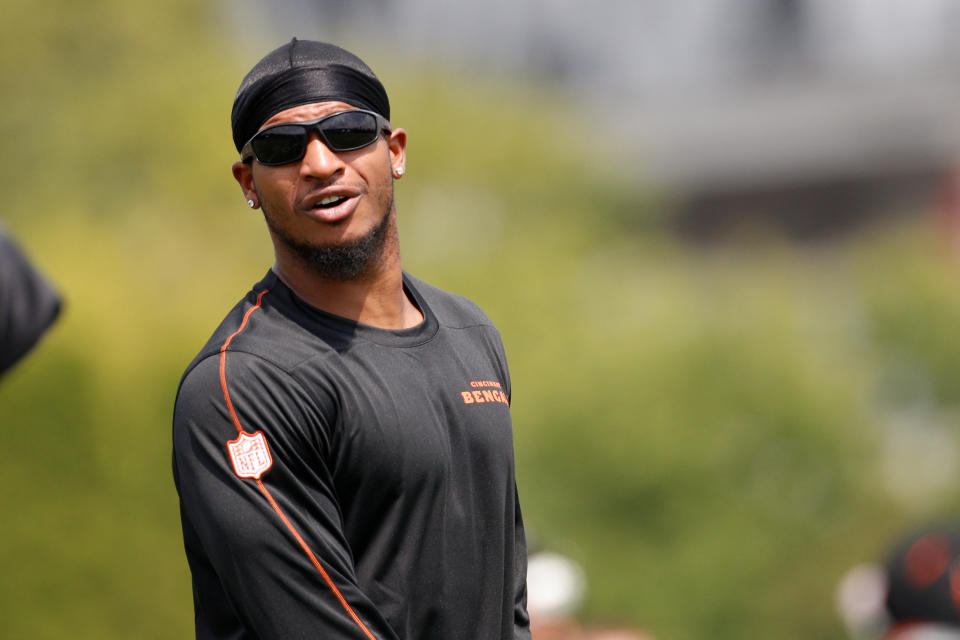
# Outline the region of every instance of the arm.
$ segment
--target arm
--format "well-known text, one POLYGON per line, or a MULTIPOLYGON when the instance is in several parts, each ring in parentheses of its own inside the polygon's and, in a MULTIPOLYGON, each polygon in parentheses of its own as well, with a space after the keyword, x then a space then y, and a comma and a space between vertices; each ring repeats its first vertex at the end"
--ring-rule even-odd
MULTIPOLYGON (((527 609, 527 551, 525 533, 516 481, 514 479, 514 640, 530 640, 531 636, 529 615, 527 609)), ((503 377, 504 387, 508 397, 512 402, 512 388, 509 370, 503 344, 498 332, 496 336, 495 356, 503 377)))
MULTIPOLYGON (((531 636, 529 615, 527 609, 527 552, 524 526, 521 511, 518 492, 514 478, 514 583, 513 587, 514 601, 514 640, 530 640, 531 636)), ((498 331, 494 330, 493 355, 500 372, 508 399, 512 402, 512 387, 508 364, 502 339, 498 331)))
POLYGON ((8 369, 31 349, 56 318, 60 309, 60 301, 56 293, 31 264, 15 243, 0 230, 0 375, 8 369))
POLYGON ((515 555, 514 592, 514 640, 530 640, 531 636, 529 616, 527 610, 527 590, 526 586, 527 570, 527 553, 524 528, 518 496, 515 487, 515 540, 514 551, 515 555))
POLYGON ((345 539, 331 474, 325 462, 328 444, 327 418, 316 401, 286 373, 253 355, 228 351, 224 372, 230 399, 228 404, 221 380, 218 357, 208 357, 187 374, 179 392, 174 417, 174 471, 181 502, 185 544, 194 580, 198 637, 242 637, 239 627, 261 640, 307 638, 396 640, 394 633, 358 585, 349 548, 345 539), (263 433, 273 464, 258 478, 238 476, 226 444, 238 438, 238 421, 245 433, 263 433))

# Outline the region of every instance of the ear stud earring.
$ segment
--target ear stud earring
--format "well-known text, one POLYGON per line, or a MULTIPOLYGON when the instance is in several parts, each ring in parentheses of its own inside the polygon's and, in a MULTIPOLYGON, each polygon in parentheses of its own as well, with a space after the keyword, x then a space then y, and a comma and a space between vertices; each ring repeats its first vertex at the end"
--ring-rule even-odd
POLYGON ((254 200, 248 198, 247 203, 250 208, 254 208, 255 207, 255 203, 254 200))
POLYGON ((403 176, 404 172, 404 168, 402 167, 397 167, 394 172, 396 177, 399 178, 403 176))

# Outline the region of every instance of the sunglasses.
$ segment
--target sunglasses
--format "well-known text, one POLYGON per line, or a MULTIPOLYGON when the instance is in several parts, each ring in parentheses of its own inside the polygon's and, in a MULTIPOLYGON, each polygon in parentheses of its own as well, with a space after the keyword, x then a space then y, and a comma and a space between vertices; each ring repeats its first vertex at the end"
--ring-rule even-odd
POLYGON ((277 166, 299 161, 305 155, 311 132, 316 131, 319 137, 332 152, 343 152, 355 150, 368 146, 376 141, 381 130, 387 132, 391 130, 389 122, 377 113, 364 110, 347 110, 310 121, 278 124, 260 130, 242 147, 241 156, 244 162, 254 158, 263 165, 277 166))

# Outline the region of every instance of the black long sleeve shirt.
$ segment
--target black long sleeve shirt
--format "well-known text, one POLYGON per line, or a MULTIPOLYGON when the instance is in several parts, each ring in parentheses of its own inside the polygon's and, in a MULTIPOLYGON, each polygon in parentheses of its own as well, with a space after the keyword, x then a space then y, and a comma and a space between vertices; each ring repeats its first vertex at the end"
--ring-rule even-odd
POLYGON ((523 527, 515 484, 509 374, 499 334, 486 316, 472 303, 404 274, 404 287, 424 315, 422 324, 407 330, 385 330, 355 323, 308 306, 270 272, 230 313, 183 375, 174 413, 174 475, 180 498, 184 541, 193 579, 197 638, 240 639, 512 640, 529 638, 525 585, 526 559, 523 527))

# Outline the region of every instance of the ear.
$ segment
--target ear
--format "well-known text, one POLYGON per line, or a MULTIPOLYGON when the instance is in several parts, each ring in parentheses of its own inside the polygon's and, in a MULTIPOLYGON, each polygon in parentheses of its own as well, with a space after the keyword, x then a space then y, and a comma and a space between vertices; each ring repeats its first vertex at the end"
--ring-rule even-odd
POLYGON ((259 206, 258 198, 254 187, 252 162, 245 162, 237 161, 232 166, 232 172, 242 191, 244 199, 255 203, 254 208, 259 206))
POLYGON ((407 138, 405 130, 401 128, 397 128, 392 130, 387 137, 391 166, 391 172, 395 172, 398 168, 405 170, 405 153, 407 138))

